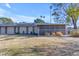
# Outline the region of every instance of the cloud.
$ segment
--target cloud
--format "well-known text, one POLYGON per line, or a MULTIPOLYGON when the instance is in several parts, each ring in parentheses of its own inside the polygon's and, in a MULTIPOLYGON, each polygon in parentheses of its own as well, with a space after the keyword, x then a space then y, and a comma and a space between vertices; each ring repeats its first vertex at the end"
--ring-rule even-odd
POLYGON ((6 17, 9 16, 11 13, 10 12, 4 9, 0 8, 0 16, 3 16, 1 17, 6 16, 6 17))
POLYGON ((7 10, 0 8, 0 17, 8 17, 13 18, 11 19, 15 22, 28 22, 29 23, 34 21, 35 18, 36 20, 36 17, 29 16, 19 15, 13 13, 7 10))
MULTIPOLYGON (((15 14, 13 12, 0 8, 0 17, 8 17, 13 18, 11 19, 15 22, 25 22, 30 23, 31 22, 32 24, 37 17, 29 16, 27 16, 15 14)), ((49 22, 49 16, 46 16, 44 20, 45 22, 49 22)))
POLYGON ((11 8, 10 4, 8 3, 6 3, 6 7, 11 8))
POLYGON ((14 14, 12 18, 16 20, 18 22, 24 22, 31 23, 29 22, 33 23, 34 19, 36 19, 36 17, 29 16, 19 15, 15 15, 14 17, 14 14))

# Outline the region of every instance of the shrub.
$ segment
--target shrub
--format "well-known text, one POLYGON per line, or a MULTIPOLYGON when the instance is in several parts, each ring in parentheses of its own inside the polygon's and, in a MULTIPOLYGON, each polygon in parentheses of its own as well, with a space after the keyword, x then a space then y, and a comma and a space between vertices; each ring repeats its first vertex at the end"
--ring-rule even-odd
POLYGON ((56 36, 63 36, 63 33, 61 32, 56 32, 56 34, 55 32, 56 36))
POLYGON ((52 35, 55 36, 56 36, 55 32, 52 32, 52 35))
POLYGON ((18 31, 16 34, 20 34, 18 31))
POLYGON ((46 37, 47 36, 50 36, 50 33, 49 32, 45 32, 46 37))
POLYGON ((79 37, 79 29, 74 29, 70 31, 70 36, 77 37, 79 37))

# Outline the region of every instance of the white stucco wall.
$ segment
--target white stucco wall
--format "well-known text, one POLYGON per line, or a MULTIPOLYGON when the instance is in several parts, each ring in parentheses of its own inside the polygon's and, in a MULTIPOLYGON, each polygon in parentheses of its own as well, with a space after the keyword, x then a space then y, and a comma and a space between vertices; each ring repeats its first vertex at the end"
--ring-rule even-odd
POLYGON ((14 32, 18 33, 18 27, 15 28, 16 31, 14 32))
MULTIPOLYGON (((30 27, 19 27, 19 33, 22 34, 23 34, 24 31, 24 34, 28 33, 29 35, 32 31, 33 33, 33 27, 30 26, 30 27), (28 32, 27 33, 27 28, 28 28, 28 32)), ((7 34, 15 34, 15 32, 18 33, 18 28, 17 26, 15 30, 17 31, 14 31, 14 25, 13 27, 9 26, 8 28, 7 26, 7 34)), ((5 27, 1 27, 1 33, 0 34, 6 34, 5 31, 5 27)), ((34 27, 34 32, 37 33, 38 33, 38 27, 34 27)))
POLYGON ((40 28, 36 27, 34 29, 36 34, 37 32, 38 34, 39 29, 40 28))
POLYGON ((22 33, 26 34, 27 33, 26 28, 27 27, 20 27, 19 31, 20 29, 20 34, 24 34, 22 33))
POLYGON ((30 34, 33 30, 33 28, 32 27, 28 27, 28 33, 30 34))

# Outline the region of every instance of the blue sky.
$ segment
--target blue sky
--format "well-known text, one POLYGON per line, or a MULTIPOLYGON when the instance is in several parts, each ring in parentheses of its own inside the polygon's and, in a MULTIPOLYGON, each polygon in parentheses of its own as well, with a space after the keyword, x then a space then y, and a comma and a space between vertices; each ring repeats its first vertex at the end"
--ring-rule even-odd
MULTIPOLYGON (((1 4, 0 2, 0 17, 8 17, 12 18, 14 22, 33 22, 34 20, 35 19, 41 15, 46 17, 47 18, 43 19, 45 22, 49 22, 50 11, 49 8, 49 4, 45 3, 11 3, 13 4, 9 3, 7 3, 1 4)), ((52 22, 53 22, 53 21, 52 20, 52 22)))
MULTIPOLYGON (((33 23, 34 20, 42 15, 43 16, 45 16, 45 20, 44 18, 43 20, 48 23, 50 22, 50 12, 49 5, 51 4, 45 3, 0 3, 0 17, 7 17, 11 18, 14 22, 24 22, 31 23, 29 22, 33 23)), ((54 23, 53 18, 51 23, 54 23)), ((79 21, 77 23, 79 26, 79 21)))

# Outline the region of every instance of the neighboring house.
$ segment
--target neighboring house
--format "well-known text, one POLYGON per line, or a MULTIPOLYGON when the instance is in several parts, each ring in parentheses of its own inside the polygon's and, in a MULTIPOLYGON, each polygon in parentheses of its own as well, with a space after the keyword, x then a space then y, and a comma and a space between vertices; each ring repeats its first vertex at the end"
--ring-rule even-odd
POLYGON ((51 32, 49 33, 54 32, 64 32, 62 33, 66 34, 66 25, 64 24, 42 24, 28 23, 21 23, 17 24, 0 24, 0 34, 28 34, 26 35, 33 34, 43 35, 47 32, 51 32))

